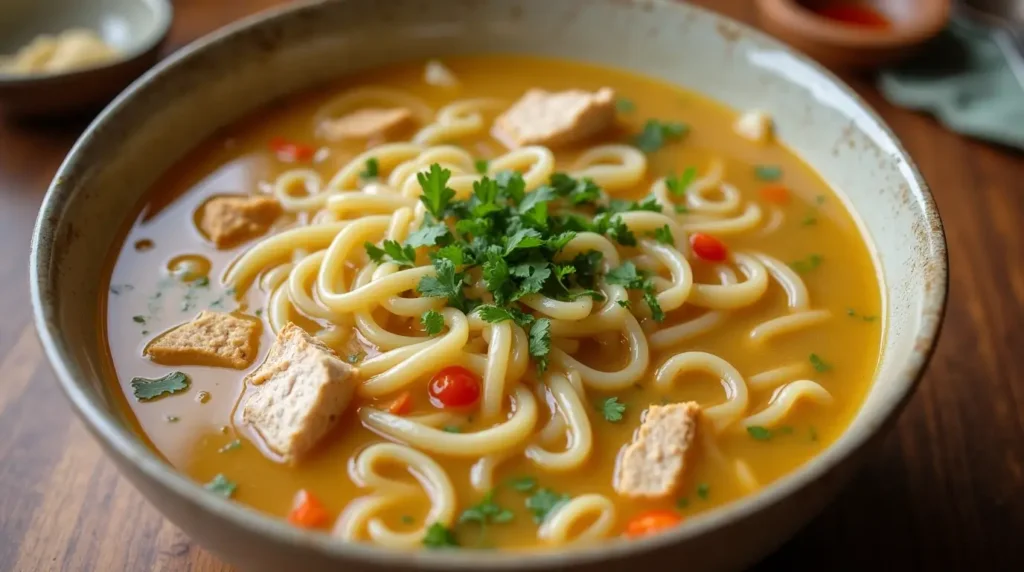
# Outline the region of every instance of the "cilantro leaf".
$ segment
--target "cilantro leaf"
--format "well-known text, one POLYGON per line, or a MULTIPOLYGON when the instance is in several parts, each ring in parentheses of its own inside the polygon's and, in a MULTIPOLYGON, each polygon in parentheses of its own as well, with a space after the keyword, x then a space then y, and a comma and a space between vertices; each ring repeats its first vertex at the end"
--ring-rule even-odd
POLYGON ((435 522, 428 527, 422 541, 424 546, 431 549, 441 549, 455 547, 459 547, 459 544, 452 531, 439 522, 435 522))
POLYGON ((495 180, 502 195, 513 203, 517 205, 521 203, 525 196, 525 181, 520 173, 513 171, 502 171, 495 176, 495 180))
POLYGON ((463 265, 464 261, 464 253, 462 247, 456 244, 451 244, 442 248, 441 248, 432 255, 434 260, 441 259, 446 259, 451 261, 454 265, 459 266, 463 265))
POLYGON ((633 262, 627 261, 620 266, 612 270, 605 275, 605 280, 610 284, 623 286, 627 288, 638 288, 642 278, 633 262))
POLYGON ((494 305, 481 305, 475 310, 481 319, 489 323, 500 323, 500 322, 513 319, 511 312, 506 308, 501 307, 494 305))
POLYGON ((401 266, 415 266, 416 253, 412 246, 408 246, 402 247, 397 241, 391 240, 385 240, 382 244, 384 251, 391 260, 401 266))
POLYGON ((832 369, 832 366, 823 360, 821 357, 814 353, 809 355, 809 360, 813 368, 818 372, 824 373, 832 369))
POLYGON ((537 485, 537 478, 530 476, 525 476, 511 479, 506 483, 515 490, 522 492, 531 492, 537 485))
POLYGON ((761 441, 767 441, 771 439, 773 435, 770 429, 760 426, 747 426, 747 432, 753 439, 761 441))
POLYGON ((428 224, 425 222, 420 228, 410 233, 406 241, 406 245, 414 248, 426 246, 428 247, 442 244, 447 241, 442 239, 446 237, 450 238, 450 233, 448 229, 445 225, 437 223, 433 224, 428 224))
POLYGON ((685 195, 685 191, 696 178, 697 172, 695 167, 689 165, 679 177, 671 175, 665 179, 666 186, 673 195, 680 196, 685 195))
POLYGON ((606 420, 613 423, 618 423, 623 419, 623 415, 626 409, 626 405, 619 402, 617 397, 612 397, 599 402, 598 409, 606 420))
POLYGON ((575 179, 568 175, 563 173, 554 173, 550 178, 550 183, 551 189, 556 196, 568 199, 573 206, 596 203, 602 196, 602 192, 599 186, 590 178, 575 179))
POLYGON ((669 245, 674 245, 674 238, 668 225, 667 224, 662 227, 655 230, 654 235, 655 240, 664 244, 669 245))
POLYGON ((566 231, 547 239, 547 247, 551 249, 556 253, 557 253, 564 249, 577 235, 577 233, 573 231, 566 231))
POLYGON ((229 480, 222 474, 218 473, 212 480, 204 485, 205 489, 226 498, 232 497, 237 488, 237 484, 229 480))
POLYGON ((566 494, 559 494, 547 488, 541 488, 532 495, 526 499, 525 504, 533 515, 535 522, 540 523, 544 521, 552 512, 570 500, 570 497, 566 494))
POLYGON ((423 192, 420 199, 427 208, 428 212, 439 220, 443 219, 448 204, 455 195, 455 191, 446 186, 452 171, 441 168, 439 164, 435 163, 430 166, 429 173, 417 172, 417 180, 423 192))
POLYGON ((517 249, 533 248, 543 245, 545 242, 538 231, 533 229, 523 229, 518 231, 509 238, 506 244, 505 253, 506 256, 510 254, 517 249))
POLYGON ((689 128, 686 124, 675 122, 662 122, 656 119, 648 119, 645 124, 641 133, 636 136, 633 142, 635 146, 645 153, 652 153, 660 149, 667 141, 674 140, 678 140, 688 132, 689 128))
POLYGON ((417 290, 421 295, 429 297, 440 297, 447 298, 449 305, 464 311, 468 310, 468 303, 462 291, 463 275, 455 272, 455 265, 452 260, 445 258, 438 258, 433 261, 436 272, 436 276, 423 276, 417 286, 417 290))
POLYGON ((654 292, 653 286, 650 282, 646 282, 644 290, 643 299, 648 306, 655 321, 660 322, 664 320, 665 316, 664 312, 660 305, 654 292))
POLYGON ((624 113, 629 113, 634 112, 636 108, 635 104, 632 100, 625 98, 619 97, 615 103, 617 111, 624 113))
POLYGON ((806 273, 818 267, 823 261, 823 257, 819 254, 811 254, 805 259, 794 261, 789 266, 799 273, 806 273))
POLYGON ((133 377, 130 383, 135 397, 138 401, 143 402, 154 400, 165 395, 169 395, 187 390, 190 384, 190 379, 185 373, 178 371, 174 371, 160 378, 152 379, 141 377, 133 377))
POLYGON ((365 162, 364 170, 359 173, 359 177, 364 180, 376 178, 379 174, 379 164, 378 159, 374 157, 370 157, 365 162))
POLYGON ((440 333, 444 325, 444 318, 440 313, 434 310, 430 310, 421 317, 421 323, 429 336, 434 336, 440 333))
POLYGON ((530 330, 528 347, 529 353, 534 359, 541 374, 546 370, 548 362, 548 357, 551 347, 551 336, 550 331, 551 323, 548 318, 542 318, 535 321, 530 330))
POLYGON ((698 496, 703 500, 707 500, 709 498, 710 490, 710 486, 706 483, 700 483, 698 486, 696 491, 698 496))
POLYGON ((514 519, 514 513, 502 507, 494 501, 494 491, 492 490, 487 492, 479 503, 470 507, 463 511, 459 518, 459 523, 469 523, 473 522, 478 523, 482 527, 488 524, 500 524, 509 522, 514 519))
POLYGON ((487 174, 489 166, 489 162, 485 159, 476 159, 474 162, 474 167, 477 173, 483 175, 487 174))

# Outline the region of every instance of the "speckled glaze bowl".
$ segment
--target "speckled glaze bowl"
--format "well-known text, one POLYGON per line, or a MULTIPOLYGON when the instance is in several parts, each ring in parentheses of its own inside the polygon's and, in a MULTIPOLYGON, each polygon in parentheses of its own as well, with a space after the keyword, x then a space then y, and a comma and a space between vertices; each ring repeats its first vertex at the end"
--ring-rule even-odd
POLYGON ((737 570, 760 559, 792 535, 832 498, 908 400, 932 351, 943 314, 947 287, 947 258, 940 220, 924 181, 894 135, 854 92, 807 58, 757 32, 712 13, 680 3, 598 0, 347 1, 297 4, 244 20, 193 43, 149 72, 113 102, 88 129, 59 170, 42 206, 32 244, 31 284, 37 327, 46 351, 73 406, 122 471, 161 512, 203 546, 245 570, 542 570, 685 569, 689 572, 737 570), (309 533, 209 493, 162 461, 130 428, 113 403, 102 370, 99 303, 108 254, 144 193, 161 173, 212 132, 273 100, 355 70, 401 60, 479 52, 518 52, 590 61, 656 76, 706 94, 738 109, 758 107, 770 111, 778 121, 778 136, 837 188, 874 248, 884 284, 886 312, 882 358, 869 396, 846 434, 814 460, 752 496, 691 520, 671 532, 633 541, 555 551, 511 554, 474 551, 395 552, 366 545, 345 544, 325 534, 309 533))

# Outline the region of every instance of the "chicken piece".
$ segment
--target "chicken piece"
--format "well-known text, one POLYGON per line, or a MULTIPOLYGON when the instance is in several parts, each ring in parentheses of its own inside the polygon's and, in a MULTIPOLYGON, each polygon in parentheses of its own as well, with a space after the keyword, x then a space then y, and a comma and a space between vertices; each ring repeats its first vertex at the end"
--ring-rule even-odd
POLYGON ((620 460, 614 486, 617 493, 625 497, 655 499, 664 498, 674 493, 681 483, 686 465, 686 457, 696 434, 701 407, 693 401, 662 406, 652 405, 647 411, 642 424, 634 439, 625 449, 620 460))
POLYGON ((572 90, 553 93, 533 88, 494 121, 493 136, 511 149, 529 145, 560 146, 585 139, 607 129, 615 120, 615 92, 607 87, 592 93, 580 90, 572 90))
POLYGON ((771 140, 773 132, 773 122, 771 116, 766 112, 758 110, 753 110, 744 113, 737 119, 733 126, 733 130, 740 136, 750 141, 757 143, 766 143, 771 140))
POLYGON ((387 138, 404 129, 408 128, 414 121, 414 116, 410 109, 402 107, 396 108, 363 108, 336 119, 325 120, 319 126, 319 134, 331 141, 350 139, 387 138))
POLYGON ((204 204, 201 210, 200 229, 219 248, 230 247, 265 233, 284 210, 275 198, 261 196, 220 196, 211 199, 204 204))
POLYGON ((290 464, 304 457, 330 430, 340 418, 351 400, 356 384, 358 370, 337 357, 331 349, 296 325, 289 323, 278 335, 265 362, 245 378, 246 383, 258 388, 247 400, 243 410, 243 420, 257 432, 267 446, 290 464))
POLYGON ((172 329, 158 336, 145 347, 144 354, 156 362, 165 365, 202 365, 243 369, 251 364, 258 352, 261 323, 256 320, 226 313, 203 311, 193 320, 172 329))

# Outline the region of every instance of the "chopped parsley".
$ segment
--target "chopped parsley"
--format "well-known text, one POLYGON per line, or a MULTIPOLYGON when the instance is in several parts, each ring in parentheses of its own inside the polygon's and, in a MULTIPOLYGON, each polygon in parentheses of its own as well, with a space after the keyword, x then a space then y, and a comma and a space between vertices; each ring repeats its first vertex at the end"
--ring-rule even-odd
POLYGON ((421 323, 429 336, 434 336, 440 333, 444 325, 444 318, 440 313, 434 310, 430 310, 421 317, 421 323))
POLYGON ((193 281, 192 285, 196 287, 209 287, 209 278, 206 276, 201 276, 193 281))
POLYGON ((611 397, 600 402, 597 408, 606 420, 613 423, 617 423, 622 421, 627 405, 619 402, 617 397, 611 397))
POLYGON ((403 515, 400 519, 403 524, 412 524, 414 523, 414 519, 412 516, 408 515, 403 515))
POLYGON ((696 491, 697 496, 703 500, 707 500, 709 498, 710 490, 710 486, 706 483, 700 483, 697 488, 696 491))
POLYGON ((108 288, 113 295, 119 295, 123 292, 128 292, 133 290, 135 288, 130 284, 126 283, 121 285, 112 285, 108 288))
POLYGON ((621 285, 628 289, 639 290, 643 292, 643 298, 650 310, 655 321, 664 321, 664 313, 656 297, 653 282, 631 262, 627 261, 607 274, 605 278, 609 284, 621 285))
POLYGON ((821 357, 814 353, 809 355, 809 360, 811 364, 817 372, 826 372, 832 369, 832 366, 823 360, 821 357))
POLYGON ((530 492, 536 488, 537 484, 537 478, 530 476, 524 476, 511 479, 507 482, 508 486, 520 492, 530 492))
POLYGON ((636 110, 636 105, 632 100, 625 98, 619 97, 615 103, 617 111, 623 113, 630 113, 636 110))
POLYGON ((167 374, 161 378, 152 379, 141 377, 133 377, 130 383, 134 395, 138 401, 143 402, 154 400, 165 395, 169 395, 181 392, 187 390, 190 384, 189 378, 184 372, 176 371, 167 374))
POLYGON ((866 322, 872 322, 876 320, 878 316, 870 315, 859 315, 853 308, 847 308, 847 315, 854 318, 859 318, 866 322))
POLYGON ((229 480, 222 474, 217 474, 212 480, 204 485, 205 489, 226 498, 231 498, 237 489, 237 484, 229 480))
POLYGON ((682 175, 676 177, 674 174, 666 177, 665 182, 667 188, 673 195, 680 196, 684 196, 686 190, 696 178, 697 172, 696 167, 690 166, 683 171, 682 175))
POLYGON ((823 256, 819 254, 810 254, 807 258, 795 261, 790 263, 790 267, 794 270, 800 273, 807 273, 821 265, 823 261, 823 256))
POLYGON ((655 230, 653 234, 655 240, 664 244, 669 245, 674 245, 674 238, 668 225, 667 224, 662 227, 655 230))
POLYGON ((461 428, 458 426, 452 425, 447 426, 443 427, 443 431, 445 432, 452 433, 461 433, 461 428))
POLYGON ((617 304, 622 307, 628 309, 631 307, 631 302, 628 300, 616 300, 617 304))
POLYGON ((663 122, 656 119, 648 119, 645 124, 640 134, 635 136, 633 142, 637 148, 646 153, 652 153, 661 149, 666 142, 681 139, 689 130, 689 126, 683 123, 677 122, 663 122))
POLYGON ((489 524, 500 524, 507 523, 514 519, 514 513, 510 510, 503 508, 494 501, 494 491, 492 490, 487 492, 479 503, 466 509, 459 517, 459 524, 472 523, 478 523, 482 528, 489 524))
POLYGON ((806 215, 804 217, 801 221, 801 226, 811 226, 816 224, 818 219, 813 210, 806 215))
POLYGON ((220 453, 224 453, 232 451, 241 448, 241 443, 240 439, 236 439, 219 448, 218 451, 220 453))
POLYGON ((753 439, 761 441, 769 441, 773 436, 773 432, 769 429, 762 426, 747 426, 747 432, 753 439))
POLYGON ((397 241, 389 240, 385 240, 382 244, 383 248, 380 248, 368 242, 363 245, 370 259, 374 262, 378 264, 388 261, 396 263, 401 267, 406 266, 413 267, 416 263, 416 252, 412 245, 401 246, 397 241))
POLYGON ((782 169, 776 165, 756 165, 754 168, 754 174, 757 179, 763 181, 771 182, 779 180, 782 176, 782 169))
POLYGON ((359 173, 359 177, 364 180, 373 179, 379 177, 379 164, 378 159, 374 157, 370 157, 365 161, 364 170, 359 173))
POLYGON ((532 495, 526 499, 525 504, 532 514, 535 522, 539 523, 543 522, 550 513, 569 501, 570 497, 566 494, 562 493, 557 493, 547 488, 540 488, 532 495))
POLYGON ((482 175, 486 175, 488 171, 489 167, 489 161, 485 159, 477 159, 474 161, 474 165, 476 172, 482 175))
POLYGON ((428 527, 422 542, 427 548, 436 549, 459 547, 459 544, 452 531, 439 522, 435 522, 428 527))
POLYGON ((144 324, 146 323, 146 319, 144 316, 140 315, 136 315, 132 317, 133 321, 140 324, 144 324))
POLYGON ((530 330, 528 347, 529 353, 536 361, 539 372, 543 372, 547 367, 548 357, 551 347, 550 320, 545 317, 534 322, 530 330))

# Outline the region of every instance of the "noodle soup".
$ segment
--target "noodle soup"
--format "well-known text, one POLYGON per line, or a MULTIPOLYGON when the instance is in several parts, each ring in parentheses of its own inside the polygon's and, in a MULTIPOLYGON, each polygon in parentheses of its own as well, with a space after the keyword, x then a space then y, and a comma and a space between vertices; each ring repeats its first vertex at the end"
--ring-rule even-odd
POLYGON ((875 265, 856 224, 832 189, 771 136, 766 115, 736 113, 675 87, 617 70, 513 56, 485 56, 397 66, 354 75, 315 93, 286 100, 216 134, 162 176, 114 256, 104 318, 111 374, 127 415, 167 461, 215 493, 340 539, 402 549, 473 548, 534 549, 656 533, 763 488, 821 452, 845 430, 869 388, 879 357, 884 311, 875 265))

